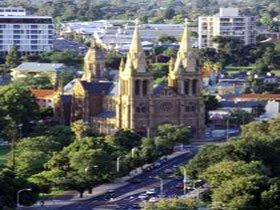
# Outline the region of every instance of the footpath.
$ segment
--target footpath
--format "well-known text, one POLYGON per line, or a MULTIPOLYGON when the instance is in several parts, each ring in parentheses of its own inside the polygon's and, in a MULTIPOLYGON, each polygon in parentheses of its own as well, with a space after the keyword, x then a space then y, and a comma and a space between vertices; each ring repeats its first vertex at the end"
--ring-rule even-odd
MULTIPOLYGON (((83 198, 79 198, 79 193, 76 191, 65 191, 64 193, 50 197, 46 200, 44 200, 44 206, 41 206, 40 200, 35 204, 33 206, 27 207, 22 207, 22 209, 38 210, 42 210, 57 209, 61 207, 65 206, 81 201, 87 200, 104 194, 109 190, 116 190, 125 186, 129 184, 128 180, 133 178, 143 173, 142 168, 142 167, 135 169, 129 173, 130 175, 116 179, 111 183, 103 184, 92 189, 92 195, 85 191, 83 198)), ((169 161, 178 157, 185 153, 184 151, 177 151, 179 152, 174 152, 173 154, 166 156, 169 161)))

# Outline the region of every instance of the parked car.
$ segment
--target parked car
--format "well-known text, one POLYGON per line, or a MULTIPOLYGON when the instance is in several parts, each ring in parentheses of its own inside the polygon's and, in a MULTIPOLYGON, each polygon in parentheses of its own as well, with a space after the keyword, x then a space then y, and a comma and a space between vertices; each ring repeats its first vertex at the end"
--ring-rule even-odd
POLYGON ((143 193, 139 195, 138 198, 142 200, 146 200, 149 196, 145 193, 143 193))
POLYGON ((157 197, 162 198, 167 197, 167 194, 163 193, 161 193, 157 195, 159 196, 157 197))
POLYGON ((152 188, 152 189, 147 190, 146 193, 148 195, 152 195, 156 194, 156 190, 152 188))
POLYGON ((164 172, 166 174, 172 174, 173 173, 172 169, 165 169, 164 172))
POLYGON ((176 184, 176 188, 179 189, 183 189, 184 187, 184 183, 183 182, 179 182, 176 184))
POLYGON ((154 203, 158 201, 159 199, 156 197, 151 197, 149 200, 149 202, 154 203))

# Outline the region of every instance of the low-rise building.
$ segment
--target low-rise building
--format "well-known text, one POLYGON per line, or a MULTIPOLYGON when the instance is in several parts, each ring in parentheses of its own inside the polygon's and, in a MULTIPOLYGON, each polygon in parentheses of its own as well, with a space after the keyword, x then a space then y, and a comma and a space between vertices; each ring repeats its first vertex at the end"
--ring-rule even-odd
POLYGON ((21 64, 15 68, 11 69, 11 74, 12 80, 15 80, 24 78, 28 76, 36 76, 45 75, 49 76, 53 84, 56 84, 57 82, 59 72, 61 72, 65 71, 65 65, 61 63, 42 63, 30 62, 26 62, 21 64))
POLYGON ((30 90, 35 97, 36 99, 36 101, 40 108, 54 107, 54 100, 56 91, 53 89, 30 89, 30 90))

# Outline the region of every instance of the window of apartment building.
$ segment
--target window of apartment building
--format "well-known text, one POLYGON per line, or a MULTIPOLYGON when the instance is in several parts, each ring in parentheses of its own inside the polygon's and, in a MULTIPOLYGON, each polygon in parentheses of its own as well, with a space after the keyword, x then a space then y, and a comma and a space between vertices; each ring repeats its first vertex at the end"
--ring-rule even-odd
POLYGON ((13 38, 16 39, 20 39, 20 35, 14 35, 13 38))
POLYGON ((53 25, 48 25, 48 29, 53 29, 54 28, 53 25))
POLYGON ((20 44, 20 40, 15 40, 14 39, 13 44, 20 44))
POLYGON ((2 29, 6 28, 6 25, 0 25, 0 29, 1 29, 4 28, 2 29))
POLYGON ((13 33, 16 34, 20 34, 22 32, 19 30, 14 30, 13 33))
POLYGON ((53 34, 53 32, 54 31, 50 30, 49 29, 48 34, 53 34))
POLYGON ((48 36, 48 39, 53 39, 53 36, 48 36))
POLYGON ((39 47, 35 45, 31 45, 31 50, 37 50, 38 48, 39 47))
POLYGON ((37 34, 39 32, 36 30, 31 30, 31 32, 30 30, 31 34, 37 34))
POLYGON ((52 40, 48 40, 48 44, 53 44, 53 41, 52 40))
POLYGON ((31 40, 31 44, 37 44, 39 42, 36 40, 31 40))
POLYGON ((37 29, 38 27, 38 25, 31 25, 31 29, 37 29))
POLYGON ((20 27, 20 25, 13 25, 14 30, 15 29, 19 29, 20 27))
POLYGON ((36 35, 31 35, 31 39, 38 39, 38 36, 36 35))

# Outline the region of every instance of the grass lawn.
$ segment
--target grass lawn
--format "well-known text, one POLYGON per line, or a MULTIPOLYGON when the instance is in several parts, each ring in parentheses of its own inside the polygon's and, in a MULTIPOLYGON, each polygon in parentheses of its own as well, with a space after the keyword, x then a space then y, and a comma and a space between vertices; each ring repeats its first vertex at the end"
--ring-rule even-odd
POLYGON ((6 165, 8 153, 10 152, 10 146, 6 145, 8 146, 0 146, 0 167, 2 167, 5 163, 6 165))
POLYGON ((280 70, 272 70, 271 73, 276 74, 274 75, 280 76, 280 70))

